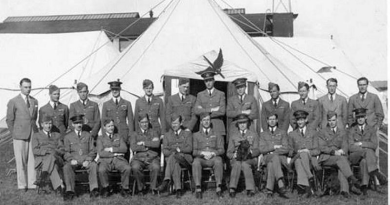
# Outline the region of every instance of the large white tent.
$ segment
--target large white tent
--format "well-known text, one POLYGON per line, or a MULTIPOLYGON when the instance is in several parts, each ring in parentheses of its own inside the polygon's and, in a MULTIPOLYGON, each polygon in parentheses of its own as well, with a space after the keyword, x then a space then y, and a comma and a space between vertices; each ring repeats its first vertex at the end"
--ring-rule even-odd
MULTIPOLYGON (((104 32, 99 31, 91 32, 56 34, 0 34, 0 47, 2 48, 0 52, 0 64, 2 79, 0 82, 0 92, 1 96, 0 103, 0 127, 6 127, 5 123, 6 107, 8 100, 17 95, 20 92, 5 90, 2 88, 11 89, 19 89, 19 82, 23 77, 27 77, 31 79, 33 88, 44 88, 51 84, 54 84, 60 87, 70 87, 74 86, 75 81, 93 75, 98 70, 119 54, 118 46, 111 42, 104 32)), ((48 90, 33 90, 31 95, 38 99, 40 107, 49 101, 48 90)), ((70 89, 63 89, 62 94, 61 101, 67 105, 76 97, 70 89)))

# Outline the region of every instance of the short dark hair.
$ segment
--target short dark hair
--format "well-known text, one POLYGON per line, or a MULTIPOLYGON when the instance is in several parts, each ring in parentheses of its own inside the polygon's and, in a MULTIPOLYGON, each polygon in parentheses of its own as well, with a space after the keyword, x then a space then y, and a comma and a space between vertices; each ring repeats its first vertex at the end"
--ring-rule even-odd
POLYGON ((338 84, 338 82, 336 78, 329 78, 326 82, 327 86, 329 83, 330 82, 336 82, 334 83, 338 84))
POLYGON ((112 122, 114 122, 114 120, 110 118, 108 118, 103 121, 103 126, 107 126, 106 125, 112 122))
POLYGON ((142 119, 147 118, 148 121, 151 121, 149 119, 149 115, 146 113, 141 113, 140 115, 139 113, 138 120, 139 123, 142 119))
POLYGON ((360 81, 365 80, 368 85, 369 81, 366 77, 362 77, 357 80, 357 85, 359 82, 360 81))
POLYGON ((275 116, 277 120, 278 118, 278 114, 276 113, 272 113, 268 115, 267 118, 268 120, 271 116, 275 116))
POLYGON ((20 84, 21 86, 23 82, 31 83, 31 80, 28 78, 24 78, 20 80, 20 84))
POLYGON ((152 81, 148 79, 145 79, 143 82, 143 88, 145 88, 149 86, 150 85, 152 85, 152 88, 154 88, 154 85, 152 81))

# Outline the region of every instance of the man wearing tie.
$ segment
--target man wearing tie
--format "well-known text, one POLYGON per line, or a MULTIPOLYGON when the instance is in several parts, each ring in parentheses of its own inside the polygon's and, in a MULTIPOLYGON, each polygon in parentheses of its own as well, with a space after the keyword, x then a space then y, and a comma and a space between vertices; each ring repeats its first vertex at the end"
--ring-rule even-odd
POLYGON ((106 119, 113 119, 114 121, 115 128, 114 132, 119 134, 123 138, 126 143, 130 143, 128 138, 130 133, 134 131, 133 112, 131 103, 120 96, 122 82, 118 81, 113 81, 108 83, 110 86, 112 97, 113 98, 103 103, 102 112, 102 119, 103 123, 106 119))
POLYGON ((367 91, 368 84, 369 82, 367 78, 363 77, 357 80, 358 87, 360 92, 354 95, 349 98, 348 107, 348 121, 349 127, 353 127, 353 125, 356 121, 357 117, 353 115, 354 113, 353 111, 358 108, 366 108, 366 114, 367 124, 377 129, 381 127, 383 122, 384 115, 383 108, 378 96, 367 91))
POLYGON ((342 96, 337 94, 336 91, 338 83, 337 79, 333 78, 330 78, 326 81, 328 92, 327 94, 319 98, 318 101, 320 104, 322 118, 320 123, 320 127, 325 129, 328 124, 327 113, 331 111, 336 113, 337 119, 337 127, 341 129, 343 129, 346 127, 347 123, 348 116, 347 115, 348 110, 347 107, 347 102, 346 98, 342 96))
POLYGON ((23 78, 20 82, 21 93, 9 101, 7 105, 7 109, 6 122, 9 130, 13 138, 13 144, 17 174, 17 183, 18 189, 27 191, 29 189, 36 189, 34 183, 36 180, 36 176, 34 158, 31 142, 31 137, 34 133, 39 131, 36 125, 38 110, 38 101, 34 98, 30 96, 31 88, 31 80, 27 78, 23 78))
POLYGON ((84 115, 84 121, 82 129, 84 131, 90 132, 93 138, 96 140, 99 131, 101 126, 100 115, 98 104, 88 99, 88 86, 84 83, 81 82, 77 84, 77 91, 80 99, 70 104, 70 112, 69 117, 71 118, 77 115, 84 115))
POLYGON ((268 101, 264 102, 262 106, 261 117, 261 123, 263 131, 267 131, 268 129, 268 123, 267 116, 270 116, 271 112, 277 114, 278 118, 278 129, 284 130, 286 133, 289 127, 290 111, 290 104, 282 99, 280 97, 280 89, 279 85, 271 82, 268 85, 268 89, 270 93, 271 99, 268 101))
POLYGON ((69 116, 69 110, 68 106, 63 104, 59 102, 60 96, 60 90, 57 86, 53 85, 50 85, 49 88, 50 101, 39 109, 39 121, 41 122, 43 116, 52 116, 52 131, 60 133, 62 137, 64 136, 68 128, 69 116))

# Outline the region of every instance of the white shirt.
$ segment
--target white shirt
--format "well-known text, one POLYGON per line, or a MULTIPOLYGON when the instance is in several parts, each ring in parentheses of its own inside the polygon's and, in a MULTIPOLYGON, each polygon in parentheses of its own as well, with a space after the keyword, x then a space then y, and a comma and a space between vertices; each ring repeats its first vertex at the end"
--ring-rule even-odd
POLYGON ((361 125, 359 125, 359 129, 360 131, 364 130, 365 124, 361 125))
POLYGON ((276 100, 272 99, 271 100, 273 105, 276 101, 276 104, 278 104, 280 98, 278 97, 276 100))
POLYGON ((150 96, 145 95, 145 98, 147 102, 151 102, 152 98, 152 95, 150 96))
POLYGON ((302 128, 299 128, 299 132, 303 131, 304 135, 306 131, 306 126, 302 128))
POLYGON ((85 101, 85 105, 88 103, 89 99, 88 98, 84 101, 80 99, 80 101, 83 105, 85 101))
POLYGON ((276 130, 277 126, 273 126, 275 127, 269 127, 270 132, 274 132, 276 130))
POLYGON ((210 133, 210 128, 207 129, 203 128, 203 132, 206 133, 207 130, 207 133, 210 133))
POLYGON ((116 103, 116 100, 118 100, 118 104, 120 102, 121 98, 119 95, 116 99, 115 97, 112 98, 114 103, 116 103))
POLYGON ((82 132, 80 129, 80 131, 74 130, 77 136, 79 132, 80 133, 80 137, 82 132))
POLYGON ((179 97, 181 101, 183 99, 183 95, 185 100, 186 96, 187 95, 184 95, 179 92, 178 95, 179 93, 179 97))
POLYGON ((337 131, 337 126, 333 128, 330 129, 336 133, 337 131))
MULTIPOLYGON (((54 108, 55 102, 54 102, 50 100, 49 102, 52 107, 54 108)), ((58 102, 56 102, 57 104, 58 107, 58 102)))
POLYGON ((178 130, 173 132, 175 132, 175 135, 177 132, 177 135, 179 135, 181 131, 181 129, 178 130))
MULTIPOLYGON (((27 104, 27 99, 28 95, 26 95, 22 93, 21 94, 22 98, 24 99, 26 104, 27 104)), ((30 98, 28 98, 28 99, 29 99, 30 98)))
POLYGON ((243 95, 238 95, 239 99, 243 101, 245 98, 245 94, 246 96, 245 92, 243 95))
POLYGON ((360 99, 361 99, 363 95, 365 100, 367 97, 367 92, 363 93, 365 94, 359 93, 360 99))
POLYGON ((212 94, 214 91, 214 86, 213 88, 209 90, 208 88, 207 91, 210 96, 210 92, 212 94))
POLYGON ((306 99, 301 99, 302 102, 306 104, 308 100, 308 97, 304 98, 306 99))
POLYGON ((333 100, 337 99, 336 98, 336 93, 332 94, 328 93, 328 99, 331 100, 331 94, 333 96, 333 100))

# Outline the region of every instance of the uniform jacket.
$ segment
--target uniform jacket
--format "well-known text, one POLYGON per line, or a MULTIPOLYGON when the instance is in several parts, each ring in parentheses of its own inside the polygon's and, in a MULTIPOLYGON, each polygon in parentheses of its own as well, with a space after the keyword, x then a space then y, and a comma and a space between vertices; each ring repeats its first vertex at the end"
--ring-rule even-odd
POLYGON ((298 152, 298 150, 305 149, 305 148, 309 150, 312 157, 318 156, 320 153, 318 143, 318 135, 317 131, 313 130, 310 130, 307 126, 303 137, 298 129, 294 130, 289 133, 290 141, 291 145, 289 146, 294 150, 294 154, 298 152))
POLYGON ((260 153, 265 155, 271 153, 271 152, 276 153, 280 155, 287 155, 289 152, 289 148, 288 137, 286 131, 276 128, 276 129, 273 134, 271 132, 267 127, 267 130, 262 132, 261 131, 259 143, 260 153), (274 150, 274 145, 282 145, 282 147, 278 149, 274 150))
POLYGON ((7 111, 6 122, 9 129, 12 135, 13 139, 20 140, 29 140, 32 132, 38 132, 38 128, 36 124, 37 117, 38 111, 38 101, 34 98, 29 95, 30 109, 28 108, 25 100, 22 96, 22 94, 19 94, 8 102, 7 107, 7 111))
POLYGON ((270 113, 276 113, 278 116, 278 127, 286 132, 287 132, 288 128, 289 128, 290 116, 290 104, 280 98, 279 99, 279 100, 276 107, 274 105, 272 99, 263 103, 262 107, 261 116, 261 123, 263 131, 264 131, 268 130, 267 115, 268 117, 270 113))
POLYGON ((203 157, 200 153, 203 151, 210 151, 215 152, 217 156, 223 155, 225 152, 224 145, 224 141, 222 137, 222 136, 215 134, 213 130, 211 128, 207 136, 203 129, 204 128, 200 128, 200 131, 196 132, 193 136, 193 156, 198 157, 203 157))
MULTIPOLYGON (((165 111, 163 102, 160 98, 153 95, 152 94, 152 98, 150 104, 148 103, 146 98, 145 96, 140 98, 136 100, 134 116, 134 121, 138 123, 138 116, 142 113, 147 113, 149 116, 151 126, 152 124, 152 129, 156 131, 158 135, 160 135, 165 132, 165 111)), ((140 126, 135 126, 135 130, 138 131, 140 130, 140 126)))
POLYGON ((75 161, 76 159, 79 165, 85 161, 91 161, 95 159, 96 155, 96 149, 94 145, 94 140, 92 136, 89 132, 83 131, 81 133, 80 139, 78 136, 75 131, 72 131, 64 136, 64 147, 65 151, 64 158, 67 162, 69 162, 74 159, 75 161))
POLYGON ((60 163, 62 163, 63 162, 62 157, 64 153, 64 148, 62 138, 60 134, 61 133, 53 132, 52 131, 50 139, 48 136, 44 131, 40 130, 39 132, 35 133, 34 134, 32 138, 32 147, 34 155, 35 161, 35 167, 37 167, 41 164, 44 159, 44 156, 48 155, 53 152, 54 152, 58 159, 60 159, 60 163))
POLYGON ((102 112, 102 121, 103 121, 110 118, 114 120, 114 123, 118 130, 127 130, 127 134, 129 132, 133 132, 134 130, 134 121, 132 106, 130 102, 122 98, 120 98, 120 99, 117 106, 113 99, 111 99, 103 103, 102 112))
POLYGON ((378 141, 375 128, 366 124, 364 127, 363 135, 361 132, 359 126, 355 126, 350 129, 349 132, 348 140, 349 146, 349 150, 350 152, 354 152, 362 150, 362 148, 366 148, 371 149, 375 151, 378 145, 378 141), (353 144, 356 142, 362 142, 362 146, 357 146, 353 144))
MULTIPOLYGON (((92 136, 97 136, 101 126, 100 113, 99 108, 97 103, 92 101, 88 99, 88 100, 85 106, 84 106, 80 100, 74 101, 76 102, 71 103, 70 108, 70 112, 69 117, 71 118, 76 115, 79 114, 83 114, 84 116, 85 121, 83 127, 83 131, 85 131, 90 132, 92 136)), ((73 123, 70 120, 69 124, 73 123)))
POLYGON ((211 97, 207 89, 198 93, 194 109, 195 115, 199 115, 204 112, 211 112, 211 108, 217 107, 218 106, 220 107, 218 111, 214 112, 212 112, 210 116, 211 118, 212 127, 215 133, 219 134, 220 135, 226 135, 226 132, 224 123, 222 119, 225 114, 226 110, 225 93, 214 88, 211 97))
MULTIPOLYGON (((235 118, 244 111, 247 110, 251 110, 251 111, 248 117, 252 121, 259 118, 258 117, 259 113, 256 99, 251 95, 245 94, 242 104, 241 102, 238 95, 235 95, 229 98, 228 101, 226 113, 228 118, 235 118)), ((233 120, 232 124, 235 123, 233 120)))
POLYGON ((99 136, 96 142, 96 146, 97 152, 99 155, 99 162, 103 161, 109 163, 113 161, 114 157, 127 161, 124 157, 125 156, 114 156, 114 153, 120 153, 125 154, 127 151, 127 146, 123 138, 118 134, 113 134, 112 138, 110 140, 110 137, 105 133, 107 132, 103 132, 103 134, 99 136), (110 152, 104 151, 105 148, 109 148, 112 147, 114 152, 110 152))
POLYGON ((61 133, 62 136, 64 136, 68 127, 69 114, 69 110, 68 106, 63 104, 59 101, 58 104, 55 110, 54 109, 50 103, 48 103, 40 108, 39 111, 39 125, 41 125, 41 121, 43 117, 47 115, 52 116, 53 123, 52 132, 57 132, 61 133))
POLYGON ((342 128, 338 127, 335 134, 329 126, 324 128, 323 128, 319 131, 318 136, 319 147, 320 153, 319 162, 326 161, 331 156, 330 154, 333 150, 335 151, 341 149, 347 154, 348 152, 348 138, 346 130, 342 128))
POLYGON ((144 133, 143 134, 141 130, 133 132, 130 137, 130 146, 133 152, 134 152, 134 156, 133 159, 137 159, 137 160, 150 162, 151 161, 159 156, 160 148, 160 137, 157 133, 157 132, 151 129, 149 129, 144 133), (136 144, 141 141, 145 142, 145 145, 138 145, 136 144))
POLYGON ((180 153, 184 153, 184 157, 188 162, 192 162, 193 158, 192 157, 193 145, 193 141, 192 132, 181 129, 181 130, 177 137, 172 129, 164 135, 163 144, 163 153, 165 157, 169 157, 171 154, 175 152, 177 147, 180 149, 180 153))
POLYGON ((232 131, 232 136, 229 137, 229 141, 228 145, 227 156, 229 159, 233 159, 233 157, 234 153, 237 151, 239 144, 240 146, 240 141, 244 140, 248 140, 250 145, 250 149, 252 152, 252 158, 258 157, 260 155, 259 144, 259 138, 257 133, 247 129, 245 134, 243 138, 242 136, 238 129, 235 129, 233 133, 232 131))
POLYGON ((301 99, 292 102, 291 106, 290 121, 291 126, 295 129, 297 128, 296 120, 293 114, 295 111, 299 110, 303 110, 309 113, 308 118, 307 116, 308 121, 308 125, 306 126, 310 129, 314 129, 315 130, 319 126, 321 118, 320 107, 318 101, 314 100, 308 98, 306 104, 304 105, 301 99))
POLYGON ((348 121, 350 128, 355 121, 353 110, 357 108, 366 108, 367 124, 371 126, 374 126, 378 124, 382 124, 384 116, 383 108, 379 98, 377 95, 367 92, 366 98, 362 101, 361 102, 361 97, 359 93, 354 95, 349 98, 348 107, 348 121))
POLYGON ((194 127, 197 122, 197 118, 195 114, 193 109, 195 105, 196 100, 195 96, 191 95, 187 95, 183 102, 180 98, 180 94, 176 94, 174 95, 169 97, 166 106, 166 121, 170 126, 171 122, 171 116, 173 113, 177 113, 183 117, 183 125, 184 127, 189 129, 192 131, 194 127))
POLYGON ((348 116, 347 113, 348 111, 347 106, 347 102, 346 98, 340 95, 334 93, 335 97, 332 103, 331 99, 330 101, 328 94, 327 94, 317 99, 320 104, 322 119, 321 117, 320 127, 324 129, 327 125, 328 120, 327 119, 327 115, 328 111, 333 111, 337 113, 337 117, 338 121, 337 123, 337 127, 344 129, 347 123, 348 116))

